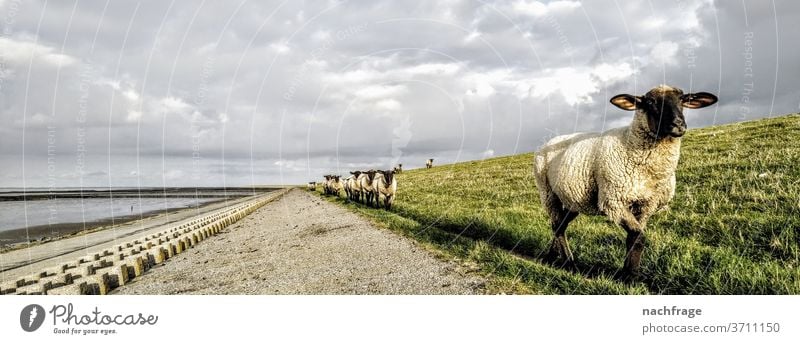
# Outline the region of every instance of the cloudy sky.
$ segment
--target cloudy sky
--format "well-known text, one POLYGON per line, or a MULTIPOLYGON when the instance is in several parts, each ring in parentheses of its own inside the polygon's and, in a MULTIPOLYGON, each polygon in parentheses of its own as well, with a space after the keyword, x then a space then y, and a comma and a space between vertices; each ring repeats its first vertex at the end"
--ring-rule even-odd
POLYGON ((641 94, 661 83, 720 95, 718 106, 686 112, 690 128, 797 112, 800 105, 800 29, 800 2, 679 0, 671 1, 371 1, 34 1, 0 0, 0 187, 149 186, 200 186, 302 183, 325 173, 370 168, 387 168, 400 161, 408 168, 419 167, 429 157, 442 164, 532 151, 553 135, 582 131, 597 131, 628 124, 631 114, 612 107, 607 100, 617 93, 641 94))

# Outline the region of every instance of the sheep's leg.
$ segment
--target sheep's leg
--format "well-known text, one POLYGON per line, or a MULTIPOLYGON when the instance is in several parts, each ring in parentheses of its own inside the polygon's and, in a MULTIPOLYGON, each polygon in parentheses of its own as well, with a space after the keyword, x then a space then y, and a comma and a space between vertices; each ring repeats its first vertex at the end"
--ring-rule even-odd
POLYGON ((644 249, 645 239, 643 228, 640 226, 638 221, 634 222, 623 221, 622 226, 627 231, 626 246, 626 255, 623 268, 623 272, 626 277, 632 277, 638 275, 640 267, 642 254, 644 249))
POLYGON ((577 212, 573 212, 566 210, 562 210, 552 218, 551 226, 554 234, 554 237, 549 251, 545 259, 548 261, 553 262, 560 258, 564 259, 565 263, 572 263, 574 259, 573 255, 569 247, 568 241, 565 234, 568 225, 578 214, 577 212))

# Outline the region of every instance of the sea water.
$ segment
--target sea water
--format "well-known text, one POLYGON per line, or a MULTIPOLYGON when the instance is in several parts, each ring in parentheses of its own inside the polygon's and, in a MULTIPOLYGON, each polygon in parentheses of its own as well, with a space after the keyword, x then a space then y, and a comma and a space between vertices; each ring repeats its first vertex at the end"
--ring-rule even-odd
POLYGON ((116 198, 112 199, 108 198, 71 198, 18 201, 0 201, 0 231, 42 225, 50 225, 62 223, 81 223, 133 215, 137 215, 153 211, 181 208, 197 207, 203 204, 222 199, 220 198, 116 198))

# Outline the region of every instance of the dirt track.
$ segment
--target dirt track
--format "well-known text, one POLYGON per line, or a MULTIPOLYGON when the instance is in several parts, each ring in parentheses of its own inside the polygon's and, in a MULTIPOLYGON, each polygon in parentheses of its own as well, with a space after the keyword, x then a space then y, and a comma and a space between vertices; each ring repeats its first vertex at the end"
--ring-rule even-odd
POLYGON ((268 204, 225 230, 218 235, 200 243, 197 247, 149 271, 131 283, 117 289, 113 294, 474 294, 483 292, 484 280, 452 262, 443 262, 410 240, 383 229, 377 228, 353 213, 301 190, 293 190, 278 200, 268 204))

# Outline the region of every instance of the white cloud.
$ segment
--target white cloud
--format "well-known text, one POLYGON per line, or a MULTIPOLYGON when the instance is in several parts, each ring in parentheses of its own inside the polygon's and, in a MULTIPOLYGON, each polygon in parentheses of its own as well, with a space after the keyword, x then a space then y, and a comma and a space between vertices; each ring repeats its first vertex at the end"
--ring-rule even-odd
POLYGON ((270 48, 274 50, 279 54, 285 54, 289 52, 290 52, 291 48, 284 42, 278 42, 270 44, 270 48))
POLYGON ((376 108, 383 110, 394 111, 399 110, 402 108, 402 104, 398 101, 394 99, 385 99, 378 101, 376 104, 376 108))
POLYGON ((227 113, 219 113, 218 115, 218 119, 220 123, 225 123, 229 122, 230 119, 227 113))
POLYGON ((677 54, 679 47, 677 43, 669 41, 664 41, 656 44, 651 50, 649 56, 654 60, 652 61, 660 65, 663 64, 667 64, 672 65, 678 63, 677 54))
POLYGON ((404 75, 410 78, 422 75, 440 75, 444 76, 453 75, 460 71, 461 69, 460 65, 456 63, 423 63, 406 68, 399 71, 399 74, 404 75))
POLYGON ((479 31, 475 30, 471 32, 464 38, 464 42, 467 43, 474 41, 479 37, 481 36, 481 33, 479 31))
POLYGON ((543 3, 539 1, 532 1, 518 0, 513 5, 513 9, 517 12, 526 15, 537 17, 539 17, 555 13, 564 12, 575 9, 581 6, 581 3, 577 1, 552 1, 547 3, 543 3))
POLYGON ((330 31, 326 30, 316 30, 311 36, 311 38, 317 41, 324 41, 332 37, 330 31))
POLYGON ((593 67, 592 74, 600 81, 604 83, 623 80, 633 75, 635 72, 630 64, 625 62, 614 64, 602 63, 593 67))
POLYGON ((134 102, 139 100, 140 99, 140 95, 135 90, 131 89, 128 89, 123 92, 123 96, 129 100, 130 101, 134 102))
POLYGON ((0 49, 3 53, 3 58, 7 61, 17 64, 23 64, 27 65, 30 60, 36 61, 56 66, 61 66, 73 64, 77 61, 74 57, 67 55, 54 52, 55 49, 41 44, 27 41, 22 41, 7 37, 0 37, 0 49))
POLYGON ((131 122, 136 122, 140 120, 142 116, 142 114, 140 111, 134 110, 129 110, 126 119, 126 121, 131 122))
POLYGON ((408 91, 406 85, 370 85, 360 89, 355 92, 355 96, 365 99, 376 99, 397 96, 405 93, 408 91))
POLYGON ((543 76, 535 77, 521 81, 518 96, 524 96, 526 91, 529 96, 541 98, 556 94, 562 96, 568 105, 575 105, 580 103, 589 104, 594 102, 593 96, 608 84, 629 78, 635 74, 635 70, 626 62, 616 64, 602 63, 594 66, 566 67, 546 70, 543 76))
POLYGON ((161 99, 160 104, 160 110, 166 113, 181 112, 189 108, 191 106, 181 99, 176 97, 169 96, 161 99))
POLYGON ((215 42, 210 42, 206 44, 201 46, 197 49, 197 54, 202 55, 213 52, 217 49, 217 43, 215 42))

